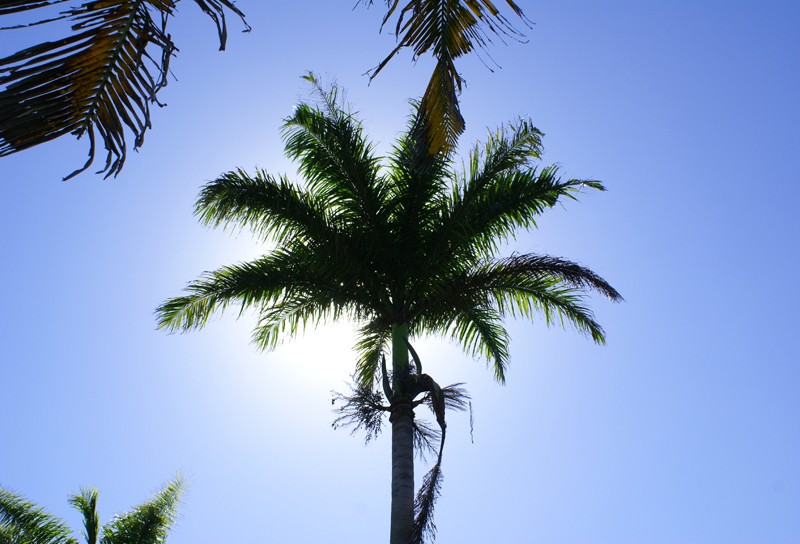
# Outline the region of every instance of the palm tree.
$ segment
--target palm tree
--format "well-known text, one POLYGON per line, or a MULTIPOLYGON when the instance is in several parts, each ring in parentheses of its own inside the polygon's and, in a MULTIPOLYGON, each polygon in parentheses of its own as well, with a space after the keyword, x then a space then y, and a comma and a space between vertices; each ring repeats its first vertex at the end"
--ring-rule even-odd
POLYGON ((469 353, 487 357, 499 382, 505 382, 509 338, 502 322, 505 316, 529 318, 541 315, 547 323, 570 324, 599 343, 604 343, 604 331, 584 304, 581 291, 592 289, 615 301, 621 298, 615 289, 589 269, 560 258, 526 253, 497 258, 501 245, 519 229, 534 227, 536 216, 563 199, 572 199, 583 187, 602 189, 600 182, 559 178, 556 166, 537 168, 533 163, 540 156, 541 134, 530 122, 522 120, 495 131, 484 145, 471 149, 464 171, 453 170, 453 153, 431 154, 414 117, 383 164, 355 116, 341 103, 336 85, 325 91, 311 74, 307 76, 320 100, 317 105, 301 103, 283 125, 286 155, 298 162, 304 186, 259 170, 251 175, 241 169, 224 174, 201 189, 195 212, 205 225, 241 225, 275 244, 275 248, 257 260, 209 271, 186 287, 185 294, 165 301, 157 309, 158 326, 169 331, 186 331, 202 327, 215 312, 236 304, 240 311, 255 310, 259 318, 252 337, 259 347, 270 350, 282 338, 324 321, 348 318, 359 324, 354 394, 347 398, 343 415, 372 434, 380 428, 380 413, 388 412, 392 435, 391 544, 408 544, 411 533, 419 540, 432 529, 429 515, 440 481, 441 443, 437 462, 417 500, 416 530, 414 515, 414 444, 431 436, 415 423, 415 407, 428 402, 444 432, 444 408, 463 406, 464 397, 458 387, 441 388, 423 370, 410 341, 427 333, 452 337, 469 353), (383 357, 391 351, 391 371, 383 357))
MULTIPOLYGON (((62 39, 38 44, 0 59, 0 158, 68 134, 89 138, 89 157, 85 164, 64 178, 70 178, 87 169, 94 160, 98 136, 106 152, 105 166, 101 170, 107 177, 119 174, 127 156, 126 130, 132 132, 135 148, 142 146, 146 131, 151 127, 150 106, 158 103, 157 94, 166 85, 170 59, 177 50, 166 28, 179 0, 82 0, 53 17, 41 18, 21 27, 66 20, 72 23, 72 34, 62 39)), ((400 49, 410 47, 416 57, 431 52, 438 60, 421 103, 421 119, 432 154, 446 146, 452 146, 465 127, 456 96, 461 92, 462 80, 455 67, 455 60, 488 43, 490 34, 518 39, 524 38, 489 0, 410 0, 400 8, 399 0, 388 0, 384 25, 397 13, 397 46, 370 74, 373 79, 400 49)), ((224 49, 227 37, 226 10, 244 19, 244 15, 231 0, 193 0, 213 20, 218 28, 220 49, 224 49)), ((0 16, 41 11, 62 4, 68 0, 6 0, 0 4, 0 16)), ((511 0, 505 0, 514 13, 527 23, 521 9, 511 0)), ((370 5, 373 0, 360 0, 370 5)))
MULTIPOLYGON (((165 542, 169 531, 176 519, 177 508, 183 488, 183 481, 179 478, 168 483, 150 500, 138 506, 129 512, 115 517, 101 528, 97 509, 98 491, 93 488, 83 488, 80 494, 72 495, 68 502, 82 514, 84 529, 83 536, 87 544, 157 544, 165 542)), ((79 544, 65 523, 11 491, 0 488, 0 544, 79 544)))

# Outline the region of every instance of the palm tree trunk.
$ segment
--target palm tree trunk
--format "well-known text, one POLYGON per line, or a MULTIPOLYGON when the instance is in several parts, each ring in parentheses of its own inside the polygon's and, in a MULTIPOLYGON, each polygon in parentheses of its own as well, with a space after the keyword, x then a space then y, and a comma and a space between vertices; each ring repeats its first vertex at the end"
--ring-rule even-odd
POLYGON ((393 395, 391 400, 392 450, 391 517, 390 544, 409 544, 412 533, 414 520, 414 467, 413 428, 414 410, 406 392, 409 374, 409 361, 407 345, 408 324, 402 324, 393 326, 392 339, 393 395))
POLYGON ((390 419, 392 426, 392 450, 391 517, 390 544, 409 544, 414 522, 414 469, 413 446, 413 422, 414 414, 409 402, 393 405, 390 419))

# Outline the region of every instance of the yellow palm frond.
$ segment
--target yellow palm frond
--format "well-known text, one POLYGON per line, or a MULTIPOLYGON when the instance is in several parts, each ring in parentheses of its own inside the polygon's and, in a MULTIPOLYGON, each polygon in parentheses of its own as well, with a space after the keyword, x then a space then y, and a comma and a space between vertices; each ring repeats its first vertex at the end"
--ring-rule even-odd
MULTIPOLYGON (((412 48, 415 58, 430 53, 438 60, 421 101, 419 113, 419 128, 425 133, 431 155, 452 148, 466 126, 460 111, 458 97, 462 89, 463 80, 456 69, 455 60, 471 52, 476 48, 485 48, 491 41, 491 34, 501 38, 507 37, 520 40, 525 38, 499 10, 491 0, 409 0, 400 8, 400 0, 387 0, 387 12, 383 21, 385 25, 396 13, 397 17, 395 28, 398 44, 389 54, 369 75, 373 79, 402 48, 412 48)), ((513 0, 505 0, 506 4, 525 24, 529 24, 521 9, 513 0)))

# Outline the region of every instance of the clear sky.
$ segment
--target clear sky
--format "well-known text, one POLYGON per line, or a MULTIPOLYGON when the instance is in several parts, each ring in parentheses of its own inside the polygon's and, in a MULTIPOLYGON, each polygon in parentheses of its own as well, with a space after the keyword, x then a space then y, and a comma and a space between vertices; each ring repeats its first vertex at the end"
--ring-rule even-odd
MULTIPOLYGON (((548 212, 537 231, 520 236, 514 248, 578 260, 607 278, 627 299, 622 305, 591 301, 609 336, 602 348, 573 333, 526 322, 510 323, 512 360, 506 387, 494 383, 488 370, 443 340, 424 340, 417 347, 428 371, 441 383, 466 381, 474 403, 474 444, 465 414, 451 416, 444 464, 445 483, 436 516, 440 544, 482 542, 572 544, 795 544, 800 542, 800 359, 797 353, 799 186, 800 3, 788 0, 521 1, 535 26, 527 32, 530 43, 491 48, 491 58, 503 68, 491 72, 476 58, 460 63, 468 85, 461 102, 468 125, 464 146, 515 115, 531 116, 545 134, 545 163, 558 162, 567 176, 601 179, 610 189, 548 212)), ((349 325, 323 328, 265 355, 248 343, 252 319, 219 318, 201 332, 171 336, 155 329, 154 308, 204 271, 256 256, 263 249, 248 235, 203 229, 191 214, 199 186, 233 167, 295 173, 283 155, 278 126, 307 88, 298 77, 307 70, 339 80, 382 152, 404 126, 408 99, 423 92, 430 62, 401 55, 369 87, 364 75, 394 44, 393 36, 377 33, 383 5, 352 10, 354 1, 239 2, 254 30, 240 35, 234 19, 227 52, 217 53, 213 24, 188 0, 182 2, 171 31, 180 50, 152 130, 117 179, 105 180, 88 172, 64 184, 59 179, 83 163, 87 145, 67 139, 1 159, 2 213, 0 217, 0 284, 5 285, 0 320, 0 396, 3 417, 0 444, 0 482, 78 525, 65 500, 83 484, 100 488, 102 520, 147 498, 178 470, 192 483, 170 543, 381 542, 389 535, 389 435, 370 445, 331 428, 330 389, 342 390, 353 365, 349 325)), ((3 32, 0 48, 5 55, 35 34, 3 32)))

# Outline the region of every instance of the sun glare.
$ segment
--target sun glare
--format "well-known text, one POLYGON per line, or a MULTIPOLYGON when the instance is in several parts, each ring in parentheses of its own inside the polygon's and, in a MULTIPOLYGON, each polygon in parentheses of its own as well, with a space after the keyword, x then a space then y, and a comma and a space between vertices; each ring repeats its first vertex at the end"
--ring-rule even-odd
POLYGON ((346 321, 309 328, 295 338, 287 341, 276 349, 273 356, 279 357, 290 365, 295 373, 302 376, 304 380, 311 380, 322 385, 339 388, 344 382, 348 381, 354 372, 357 355, 353 348, 355 341, 355 325, 346 321))

